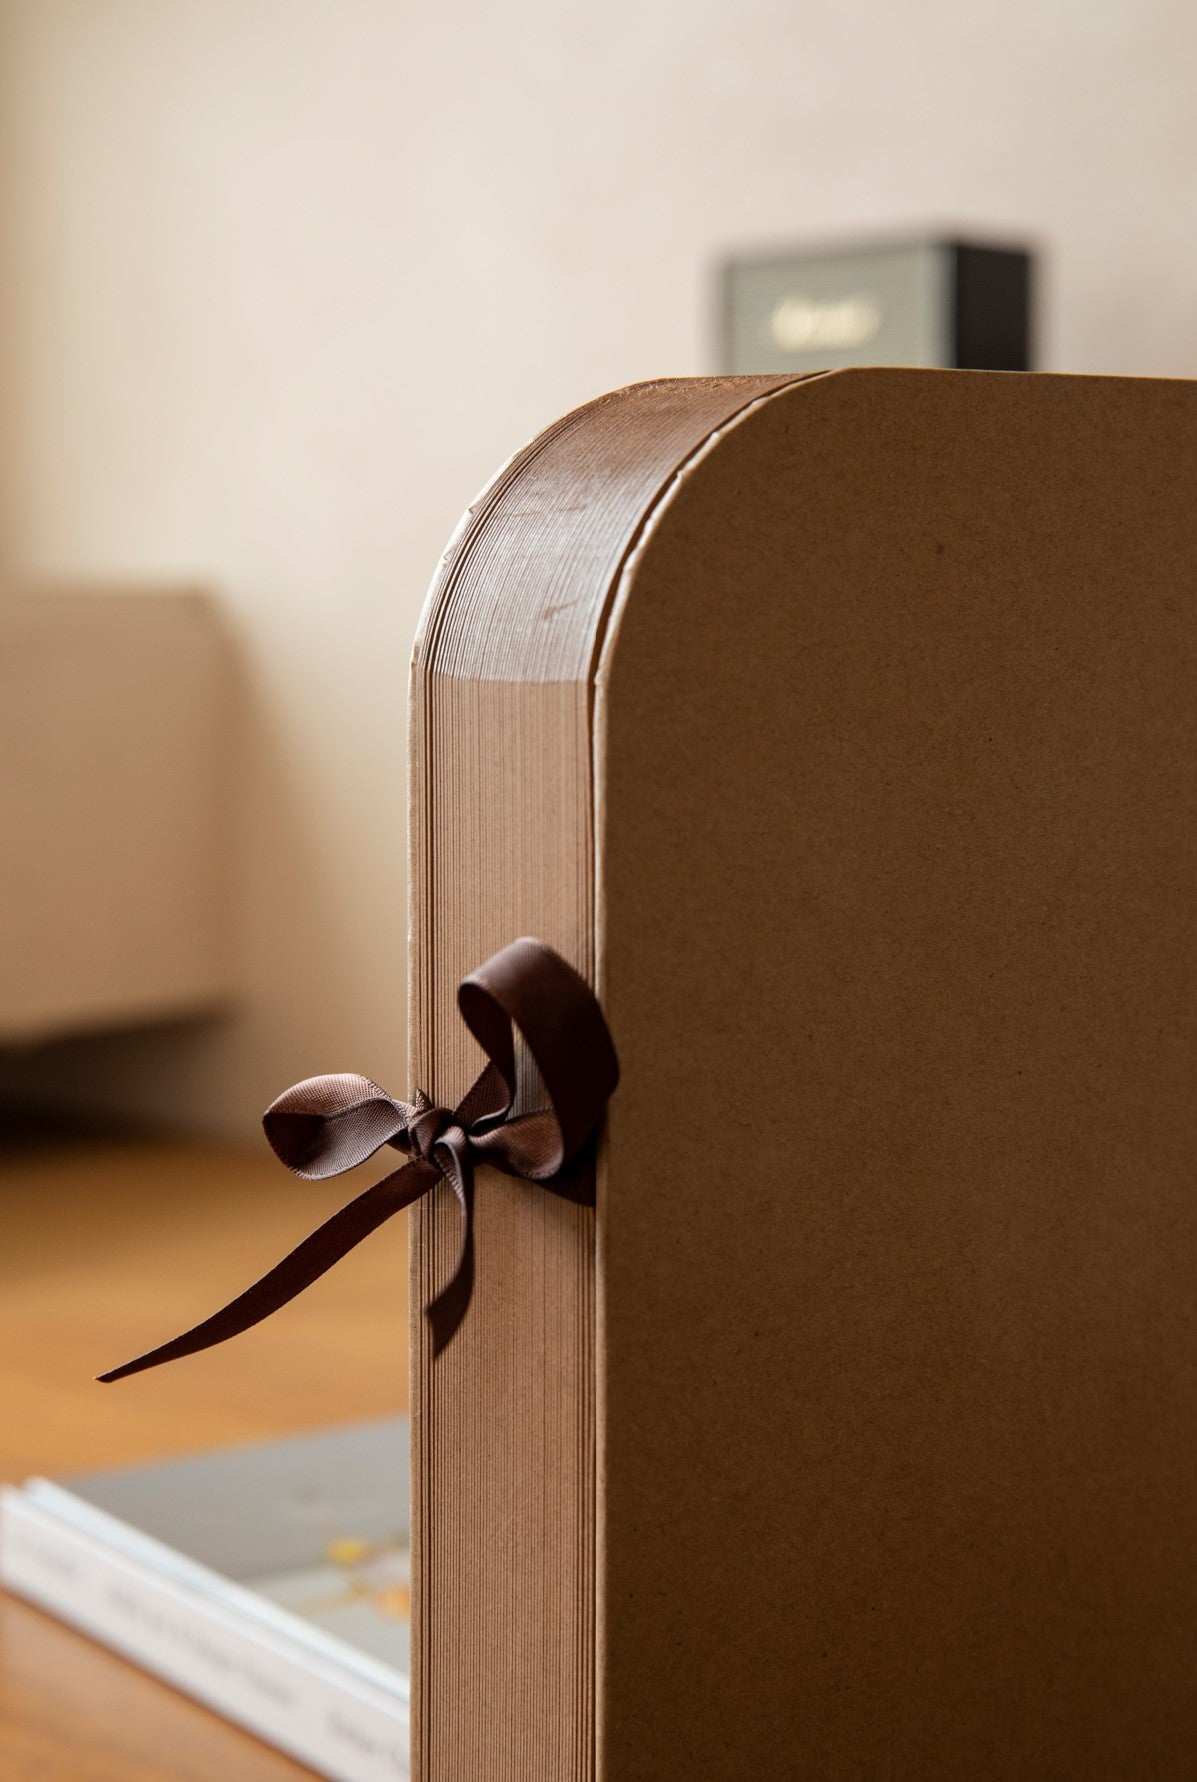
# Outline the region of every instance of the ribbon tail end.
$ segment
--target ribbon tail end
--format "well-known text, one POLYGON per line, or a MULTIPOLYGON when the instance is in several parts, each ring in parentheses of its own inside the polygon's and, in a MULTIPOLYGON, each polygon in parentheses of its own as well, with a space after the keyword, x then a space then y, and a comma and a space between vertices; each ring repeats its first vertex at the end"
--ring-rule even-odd
POLYGON ((436 1361, 450 1345, 465 1320, 471 1302, 473 1281, 472 1250, 467 1246, 464 1262, 454 1277, 426 1307, 425 1315, 431 1336, 432 1360, 436 1361))
POLYGON ((427 1308, 426 1315, 432 1339, 432 1356, 434 1363, 449 1346, 460 1327, 463 1314, 459 1307, 436 1300, 427 1308))
POLYGON ((410 1163, 372 1186, 332 1216, 263 1277, 212 1316, 168 1342, 95 1378, 106 1385, 156 1366, 207 1350, 249 1329, 288 1303, 329 1269, 367 1235, 429 1189, 438 1176, 419 1162, 410 1163))

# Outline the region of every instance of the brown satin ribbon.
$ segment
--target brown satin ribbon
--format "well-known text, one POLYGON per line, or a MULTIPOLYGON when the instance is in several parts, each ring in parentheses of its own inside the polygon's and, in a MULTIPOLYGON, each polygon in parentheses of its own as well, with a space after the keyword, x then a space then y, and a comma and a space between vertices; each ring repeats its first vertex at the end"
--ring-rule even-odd
POLYGON ((490 1061, 454 1110, 439 1109, 420 1091, 413 1105, 394 1100, 368 1078, 344 1073, 308 1079, 285 1092, 268 1108, 263 1121, 268 1140, 280 1160, 303 1179, 325 1179, 353 1168, 386 1144, 409 1155, 411 1160, 348 1203, 257 1282, 211 1317, 161 1346, 98 1377, 108 1383, 216 1345, 250 1328, 300 1293, 378 1226, 446 1180, 458 1199, 461 1218, 460 1250, 453 1276, 427 1307, 435 1356, 446 1347, 467 1313, 473 1286, 472 1210, 475 1163, 485 1163, 582 1204, 594 1204, 593 1159, 582 1154, 618 1081, 618 1061, 601 1009, 589 986, 558 954, 539 940, 524 938, 509 944, 459 984, 460 1015, 490 1061), (546 1088, 549 1106, 512 1118, 516 1079, 514 1032, 519 1027, 546 1088))

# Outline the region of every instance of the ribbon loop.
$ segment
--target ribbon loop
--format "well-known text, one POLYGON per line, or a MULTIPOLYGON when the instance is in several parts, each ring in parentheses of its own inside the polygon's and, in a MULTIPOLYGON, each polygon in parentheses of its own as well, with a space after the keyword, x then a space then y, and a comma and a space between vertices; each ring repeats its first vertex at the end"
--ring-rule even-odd
POLYGON ((438 1107, 420 1090, 411 1104, 395 1100, 370 1079, 349 1072, 309 1078, 282 1093, 262 1118, 268 1142, 282 1163, 303 1180, 325 1179, 353 1168, 388 1144, 412 1159, 339 1210, 250 1288, 193 1329, 98 1378, 107 1383, 213 1346, 251 1327, 295 1297, 379 1225, 445 1180, 460 1207, 461 1239, 455 1272, 426 1309, 436 1356, 450 1342, 468 1311, 474 1275, 472 1222, 475 1162, 483 1162, 582 1204, 594 1204, 593 1175, 576 1167, 619 1080, 616 1053, 599 1004, 585 981, 545 943, 525 937, 502 949, 458 986, 461 1017, 490 1060, 453 1111, 438 1107), (516 1094, 515 1027, 521 1032, 547 1091, 548 1106, 512 1118, 516 1094))
POLYGON ((288 1089, 271 1104, 263 1117, 264 1132, 276 1156, 295 1174, 304 1179, 324 1179, 344 1172, 371 1157, 384 1144, 393 1142, 407 1130, 414 1111, 395 1101, 369 1079, 351 1072, 309 1078, 288 1089))

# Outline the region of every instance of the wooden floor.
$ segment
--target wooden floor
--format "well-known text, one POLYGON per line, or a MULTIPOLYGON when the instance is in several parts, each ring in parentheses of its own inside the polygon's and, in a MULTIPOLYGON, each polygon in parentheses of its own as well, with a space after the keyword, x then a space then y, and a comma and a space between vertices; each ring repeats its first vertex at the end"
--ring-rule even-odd
MULTIPOLYGON (((92 1376, 193 1323, 252 1280, 319 1221, 372 1179, 370 1167, 327 1185, 300 1183, 261 1151, 110 1139, 53 1142, 42 1139, 0 1143, 0 1480, 62 1474, 386 1414, 407 1406, 406 1227, 396 1218, 275 1319, 223 1348, 108 1387, 92 1376)), ((0 1594, 0 1778, 10 1782, 272 1782, 309 1773, 30 1607, 0 1594)))

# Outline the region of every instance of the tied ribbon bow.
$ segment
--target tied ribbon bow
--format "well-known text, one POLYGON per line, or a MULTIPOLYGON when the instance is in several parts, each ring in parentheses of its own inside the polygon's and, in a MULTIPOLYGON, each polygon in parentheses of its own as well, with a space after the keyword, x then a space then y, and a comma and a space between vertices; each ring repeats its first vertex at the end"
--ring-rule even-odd
POLYGON ((363 1192, 318 1228, 262 1278, 210 1318, 155 1349, 98 1377, 108 1383, 213 1346, 250 1328, 295 1297, 382 1223, 445 1180, 460 1205, 460 1248, 454 1274, 426 1308, 435 1356, 447 1346, 467 1313, 473 1286, 472 1215, 475 1165, 483 1162, 581 1204, 594 1204, 593 1171, 583 1153, 618 1082, 618 1061, 601 1009, 589 986, 556 952, 538 940, 523 937, 504 948, 458 985, 458 1006, 464 1022, 490 1061, 453 1111, 437 1107, 420 1091, 412 1104, 394 1100, 368 1078, 348 1073, 311 1078, 284 1092, 263 1115, 266 1135, 278 1158, 302 1179, 326 1179, 357 1166, 386 1144, 406 1154, 411 1160, 363 1192), (516 1082, 514 1028, 520 1029, 547 1091, 548 1106, 513 1117, 516 1082))

